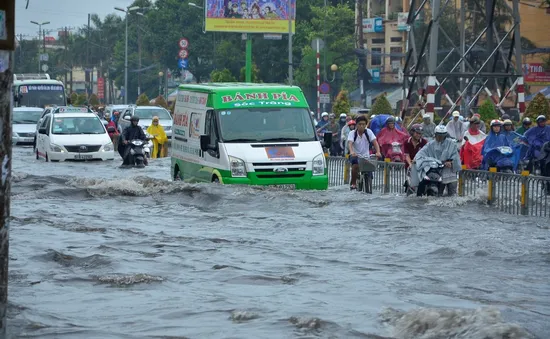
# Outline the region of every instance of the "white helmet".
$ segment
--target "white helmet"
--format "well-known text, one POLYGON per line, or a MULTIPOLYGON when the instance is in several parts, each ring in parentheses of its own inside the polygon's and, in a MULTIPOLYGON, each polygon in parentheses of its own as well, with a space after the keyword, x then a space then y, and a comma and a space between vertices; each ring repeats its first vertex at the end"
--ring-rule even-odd
POLYGON ((310 112, 311 116, 314 116, 316 114, 312 111, 310 112))
POLYGON ((104 115, 105 120, 106 119, 110 119, 111 117, 111 113, 109 112, 105 112, 104 115))
POLYGON ((435 134, 447 134, 447 129, 445 125, 437 125, 435 128, 435 134))
POLYGON ((342 118, 348 117, 347 116, 347 114, 345 113, 341 113, 339 117, 342 118))
POLYGON ((327 112, 323 112, 321 115, 321 117, 329 116, 329 115, 327 112))

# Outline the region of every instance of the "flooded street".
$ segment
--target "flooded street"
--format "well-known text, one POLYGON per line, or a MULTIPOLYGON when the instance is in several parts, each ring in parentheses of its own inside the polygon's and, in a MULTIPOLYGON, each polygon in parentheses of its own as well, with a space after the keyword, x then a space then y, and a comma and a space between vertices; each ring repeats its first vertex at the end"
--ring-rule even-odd
POLYGON ((152 160, 148 169, 119 170, 120 161, 100 163, 47 163, 35 159, 31 148, 14 147, 10 241, 9 328, 11 338, 346 338, 452 339, 549 338, 550 327, 550 233, 548 220, 502 214, 477 200, 465 198, 425 199, 358 194, 343 187, 321 192, 278 192, 248 187, 185 184, 170 182, 170 159, 152 160))

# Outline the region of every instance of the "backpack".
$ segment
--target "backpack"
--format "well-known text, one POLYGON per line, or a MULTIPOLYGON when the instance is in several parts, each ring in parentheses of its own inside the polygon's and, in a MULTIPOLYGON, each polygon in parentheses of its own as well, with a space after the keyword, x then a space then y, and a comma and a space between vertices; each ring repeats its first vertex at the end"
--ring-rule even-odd
MULTIPOLYGON (((368 133, 368 129, 369 128, 365 129, 365 135, 369 144, 369 148, 371 144, 370 138, 368 133)), ((357 130, 354 130, 354 137, 353 141, 355 142, 357 138, 357 130)))

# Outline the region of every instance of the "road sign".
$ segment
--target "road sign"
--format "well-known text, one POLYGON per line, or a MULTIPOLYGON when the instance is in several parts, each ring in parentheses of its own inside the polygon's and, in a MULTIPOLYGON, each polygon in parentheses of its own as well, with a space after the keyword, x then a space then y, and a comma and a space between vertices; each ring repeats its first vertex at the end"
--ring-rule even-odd
POLYGON ((318 38, 317 38, 312 41, 311 46, 314 52, 317 48, 317 41, 319 41, 319 48, 321 51, 324 47, 324 41, 322 39, 318 38))
POLYGON ((179 58, 184 59, 188 57, 189 55, 189 53, 187 49, 181 49, 178 54, 179 58))
POLYGON ((41 67, 43 72, 47 72, 49 68, 50 67, 46 64, 43 64, 41 67))
POLYGON ((269 40, 282 40, 282 34, 266 34, 268 33, 264 34, 264 39, 269 40))
POLYGON ((319 89, 322 94, 326 94, 330 93, 330 86, 327 82, 323 82, 320 86, 320 88, 319 89))
POLYGON ((186 38, 182 38, 180 39, 178 44, 181 49, 187 49, 189 46, 189 42, 186 38))
POLYGON ((179 59, 178 62, 178 68, 183 69, 187 69, 189 64, 188 59, 179 59))
POLYGON ((329 104, 331 102, 330 98, 330 94, 320 94, 320 103, 327 104, 329 104))
POLYGON ((40 61, 48 62, 49 60, 49 55, 46 53, 42 54, 40 54, 40 61))

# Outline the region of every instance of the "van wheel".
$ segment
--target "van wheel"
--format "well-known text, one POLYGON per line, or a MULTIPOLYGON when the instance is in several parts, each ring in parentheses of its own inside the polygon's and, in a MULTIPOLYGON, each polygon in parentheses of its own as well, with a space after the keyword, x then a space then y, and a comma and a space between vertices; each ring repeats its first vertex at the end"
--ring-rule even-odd
POLYGON ((214 175, 212 178, 212 183, 214 183, 219 184, 220 182, 220 181, 218 177, 219 176, 214 175))
POLYGON ((36 152, 36 160, 39 160, 39 154, 38 150, 34 151, 36 152))
POLYGON ((174 172, 174 176, 173 181, 182 181, 181 174, 181 173, 178 167, 176 167, 174 172))

